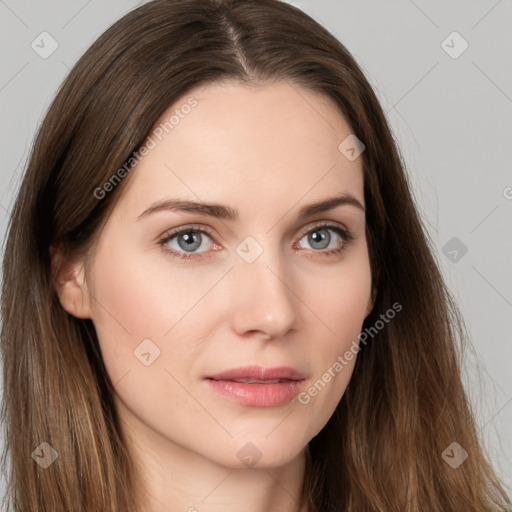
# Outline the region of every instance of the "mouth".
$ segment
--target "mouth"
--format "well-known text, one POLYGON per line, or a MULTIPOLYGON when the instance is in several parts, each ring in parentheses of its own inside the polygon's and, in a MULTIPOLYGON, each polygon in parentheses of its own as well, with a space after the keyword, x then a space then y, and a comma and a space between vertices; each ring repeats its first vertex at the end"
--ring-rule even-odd
POLYGON ((249 378, 241 378, 239 379, 211 379, 214 380, 218 380, 216 381, 224 380, 234 382, 252 384, 276 384, 282 382, 288 382, 294 380, 292 379, 280 379, 264 380, 260 380, 249 378))
POLYGON ((291 367, 264 368, 257 366, 249 366, 229 370, 204 377, 210 388, 229 400, 244 405, 256 407, 273 407, 285 404, 294 399, 299 392, 306 378, 305 374, 291 367))
POLYGON ((250 366, 240 367, 223 371, 215 374, 207 375, 206 378, 216 380, 224 380, 246 382, 269 383, 276 383, 272 381, 295 381, 304 379, 306 375, 293 367, 285 366, 269 368, 265 368, 255 365, 250 366))

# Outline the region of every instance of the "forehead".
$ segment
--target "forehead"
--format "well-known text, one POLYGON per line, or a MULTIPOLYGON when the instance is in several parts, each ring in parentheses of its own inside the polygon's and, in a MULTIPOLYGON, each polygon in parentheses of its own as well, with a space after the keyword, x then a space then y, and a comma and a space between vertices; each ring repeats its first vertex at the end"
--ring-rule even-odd
POLYGON ((348 192, 363 200, 362 158, 349 161, 337 146, 351 134, 351 129, 332 100, 323 95, 308 90, 287 81, 255 86, 226 81, 194 89, 178 98, 156 122, 146 144, 149 149, 134 169, 121 207, 141 210, 149 202, 168 196, 230 203, 237 208, 256 206, 271 208, 276 202, 288 204, 308 195, 310 200, 328 194, 348 192))

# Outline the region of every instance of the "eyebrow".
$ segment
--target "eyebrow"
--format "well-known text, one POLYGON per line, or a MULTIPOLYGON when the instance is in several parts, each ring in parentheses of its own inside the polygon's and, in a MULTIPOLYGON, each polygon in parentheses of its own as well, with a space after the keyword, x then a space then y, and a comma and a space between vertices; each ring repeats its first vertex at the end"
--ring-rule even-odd
MULTIPOLYGON (((217 204, 209 204, 186 200, 165 199, 154 203, 137 217, 136 222, 156 212, 163 211, 179 211, 195 213, 220 219, 234 221, 239 219, 238 211, 228 206, 217 204)), ((331 198, 305 206, 301 208, 298 215, 298 219, 302 220, 315 214, 328 211, 342 205, 347 205, 355 207, 365 212, 365 208, 361 202, 353 196, 349 194, 343 194, 343 195, 331 198)))

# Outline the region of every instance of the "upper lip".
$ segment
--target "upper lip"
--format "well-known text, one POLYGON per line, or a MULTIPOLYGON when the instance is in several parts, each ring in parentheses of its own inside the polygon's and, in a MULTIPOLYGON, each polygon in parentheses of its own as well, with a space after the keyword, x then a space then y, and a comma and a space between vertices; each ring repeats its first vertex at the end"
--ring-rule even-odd
POLYGON ((306 378, 305 374, 291 367, 283 366, 279 367, 267 368, 253 365, 230 369, 217 373, 208 375, 204 378, 216 380, 230 380, 248 378, 261 381, 278 379, 289 380, 302 380, 306 378))

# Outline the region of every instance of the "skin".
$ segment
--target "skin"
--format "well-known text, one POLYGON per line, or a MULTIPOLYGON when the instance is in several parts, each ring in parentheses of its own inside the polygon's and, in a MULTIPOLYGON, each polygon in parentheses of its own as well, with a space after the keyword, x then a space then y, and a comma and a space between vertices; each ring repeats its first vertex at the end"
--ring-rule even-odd
MULTIPOLYGON (((296 512, 303 478, 307 443, 323 428, 335 409, 348 384, 355 362, 355 356, 307 405, 295 400, 276 407, 253 407, 231 402, 208 387, 203 379, 206 374, 251 364, 269 367, 288 365, 308 374, 302 389, 307 390, 351 347, 372 307, 371 276, 363 210, 346 204, 298 221, 299 208, 342 194, 350 194, 364 206, 362 158, 350 162, 337 147, 352 131, 331 100, 285 81, 251 87, 230 81, 192 90, 176 101, 157 123, 168 118, 192 96, 199 102, 131 171, 130 180, 98 240, 87 266, 82 259, 71 263, 59 293, 62 306, 74 316, 93 320, 107 370, 116 391, 115 401, 128 444, 140 469, 149 496, 144 502, 144 512, 192 511, 296 512), (227 205, 239 211, 239 220, 233 221, 182 211, 160 211, 137 221, 137 217, 154 202, 168 197, 227 205), (213 236, 203 235, 196 259, 171 258, 157 242, 167 231, 191 225, 211 228, 213 236), (348 245, 332 230, 328 249, 318 248, 308 238, 320 220, 348 229, 354 238, 348 245), (160 349, 160 355, 147 367, 134 356, 134 350, 147 337, 160 349), (250 235, 264 251, 249 264, 235 250, 250 235), (250 468, 237 457, 239 450, 249 442, 256 446, 262 457, 250 468), (324 254, 343 244, 342 254, 324 254)), ((166 247, 186 253, 175 237, 166 247)))

